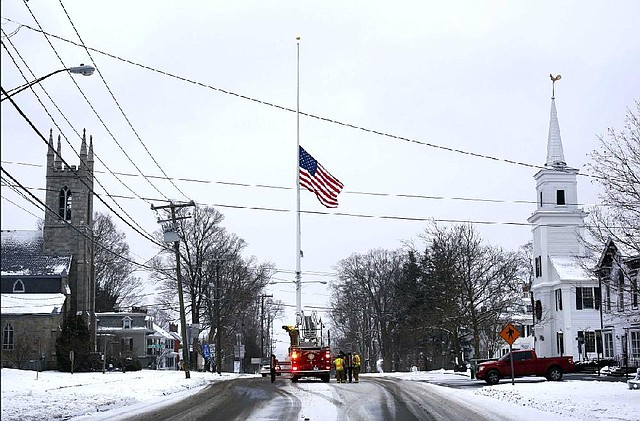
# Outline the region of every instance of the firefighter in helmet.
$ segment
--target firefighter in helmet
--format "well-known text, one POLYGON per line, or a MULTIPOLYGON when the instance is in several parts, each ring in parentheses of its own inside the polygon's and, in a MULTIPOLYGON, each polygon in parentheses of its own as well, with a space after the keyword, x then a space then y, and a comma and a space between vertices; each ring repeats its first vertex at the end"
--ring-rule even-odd
POLYGON ((336 358, 335 357, 334 364, 336 372, 336 379, 337 383, 343 383, 345 382, 344 373, 344 359, 341 352, 336 358))
POLYGON ((353 353, 352 359, 353 361, 353 374, 354 382, 357 383, 359 382, 359 377, 361 361, 359 356, 358 353, 353 353))

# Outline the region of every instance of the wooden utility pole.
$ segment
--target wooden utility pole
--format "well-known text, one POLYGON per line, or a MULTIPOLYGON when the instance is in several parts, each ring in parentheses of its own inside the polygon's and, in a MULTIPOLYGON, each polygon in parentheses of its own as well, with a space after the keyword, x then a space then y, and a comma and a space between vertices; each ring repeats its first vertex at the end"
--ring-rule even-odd
POLYGON ((173 237, 169 230, 164 230, 165 234, 165 242, 173 242, 176 261, 176 270, 178 289, 182 340, 183 344, 183 350, 182 357, 186 379, 190 379, 189 362, 189 354, 188 349, 189 345, 187 337, 186 317, 185 312, 181 274, 180 253, 179 246, 180 240, 177 234, 176 223, 177 219, 186 219, 192 216, 176 217, 175 208, 191 207, 195 206, 193 201, 186 204, 175 204, 171 201, 169 205, 159 206, 150 205, 152 210, 166 209, 170 209, 171 215, 171 219, 167 220, 158 220, 158 223, 163 223, 172 222, 173 231, 173 237))

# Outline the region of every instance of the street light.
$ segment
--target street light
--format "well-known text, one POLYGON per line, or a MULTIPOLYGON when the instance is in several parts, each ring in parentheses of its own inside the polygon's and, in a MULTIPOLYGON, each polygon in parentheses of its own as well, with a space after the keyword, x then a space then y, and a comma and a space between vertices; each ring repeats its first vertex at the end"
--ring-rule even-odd
MULTIPOLYGON (((317 283, 321 284, 325 284, 329 283, 327 281, 319 280, 312 280, 308 281, 301 281, 298 283, 302 284, 317 283)), ((299 282, 295 281, 272 281, 274 282, 269 282, 269 285, 280 284, 292 284, 290 283, 296 284, 299 282)))
POLYGON ((32 81, 7 91, 4 97, 0 101, 3 101, 24 90, 34 85, 39 83, 45 79, 51 76, 62 72, 67 71, 72 74, 79 74, 85 76, 89 76, 93 74, 95 70, 95 68, 89 65, 80 64, 80 66, 60 69, 50 73, 42 77, 36 79, 32 81))

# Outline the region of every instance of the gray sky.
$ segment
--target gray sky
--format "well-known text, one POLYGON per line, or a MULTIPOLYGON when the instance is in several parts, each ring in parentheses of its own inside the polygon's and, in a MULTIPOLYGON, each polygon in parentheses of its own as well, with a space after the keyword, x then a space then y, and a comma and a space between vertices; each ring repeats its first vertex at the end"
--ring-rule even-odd
MULTIPOLYGON (((101 72, 88 77, 58 74, 41 83, 63 113, 58 112, 39 87, 35 89, 60 128, 56 127, 30 90, 13 97, 43 134, 62 132, 77 151, 83 127, 94 138, 97 177, 96 192, 123 196, 117 204, 148 233, 158 228, 149 203, 162 204, 161 199, 190 200, 217 207, 226 217, 224 225, 250 244, 246 252, 285 271, 275 277, 292 281, 295 267, 295 178, 297 162, 295 113, 280 108, 296 108, 296 36, 300 36, 300 111, 340 123, 300 116, 300 144, 345 185, 338 210, 326 210, 309 191, 301 192, 301 209, 323 214, 302 214, 302 270, 329 274, 340 259, 375 248, 396 248, 420 234, 428 223, 414 218, 484 222, 475 226, 488 243, 513 250, 532 239, 526 219, 533 211, 535 198, 534 167, 507 163, 506 159, 538 167, 545 163, 551 92, 550 73, 563 75, 556 87, 556 103, 567 165, 583 170, 597 139, 609 127, 622 128, 625 113, 640 94, 640 3, 635 1, 481 1, 315 2, 218 1, 196 2, 153 1, 2 1, 3 41, 11 54, 30 80, 64 67, 93 63, 101 72), (25 27, 7 39, 19 26, 5 18, 80 43, 120 59, 49 37, 55 51, 43 35, 25 27), (162 176, 163 170, 175 182, 139 176, 162 176), (435 196, 443 199, 409 198, 397 195, 435 196), (114 177, 107 171, 138 175, 114 177), (474 156, 469 153, 499 158, 495 160, 474 156), (281 190, 255 185, 287 187, 281 190), (90 101, 90 107, 73 81, 90 101)), ((46 146, 7 100, 2 103, 2 167, 44 200, 46 146)), ((34 229, 43 212, 2 185, 2 229, 34 229)), ((118 227, 126 233, 136 260, 142 263, 158 252, 152 244, 117 219, 118 227)), ((8 90, 25 82, 4 47, 2 51, 2 87, 8 90)), ((303 305, 323 305, 329 296, 326 286, 308 285, 303 290, 303 305)), ((578 177, 579 200, 586 207, 597 203, 597 187, 586 177, 578 177)), ((295 305, 292 285, 273 286, 274 297, 295 305)), ((63 158, 76 165, 79 159, 63 139, 63 158)), ((330 278, 304 274, 303 280, 330 278)), ((107 211, 96 199, 95 211, 107 211)))

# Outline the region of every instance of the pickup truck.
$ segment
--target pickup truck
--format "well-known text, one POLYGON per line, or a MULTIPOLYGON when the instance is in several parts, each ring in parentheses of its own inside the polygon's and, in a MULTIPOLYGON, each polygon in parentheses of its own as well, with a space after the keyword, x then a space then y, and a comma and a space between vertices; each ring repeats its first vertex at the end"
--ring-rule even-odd
POLYGON ((501 378, 507 378, 511 377, 511 364, 510 357, 513 353, 513 363, 514 377, 531 376, 544 376, 549 380, 558 381, 562 379, 564 373, 574 372, 574 364, 572 356, 542 358, 538 358, 534 350, 519 350, 505 355, 497 360, 484 362, 478 365, 475 374, 477 379, 484 380, 489 384, 497 384, 501 378))

